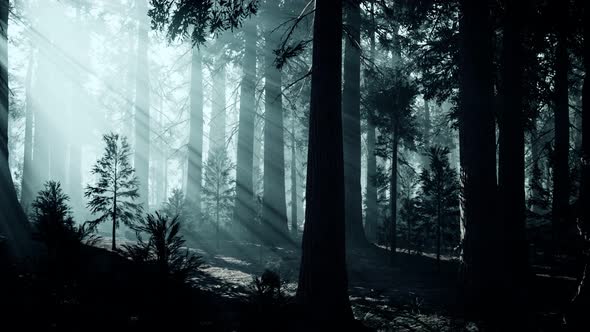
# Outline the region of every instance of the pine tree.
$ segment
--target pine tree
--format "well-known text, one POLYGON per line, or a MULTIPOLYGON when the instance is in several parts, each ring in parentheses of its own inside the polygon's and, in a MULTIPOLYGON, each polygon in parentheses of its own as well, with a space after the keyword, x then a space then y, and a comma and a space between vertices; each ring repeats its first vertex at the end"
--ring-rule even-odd
POLYGON ((136 219, 141 218, 142 206, 137 201, 139 197, 139 183, 134 171, 129 162, 130 148, 126 138, 113 133, 102 136, 106 145, 104 154, 96 163, 90 172, 98 178, 96 184, 87 186, 85 190, 85 197, 89 199, 87 206, 93 214, 99 215, 89 223, 92 228, 110 219, 112 223, 112 250, 116 250, 116 230, 120 223, 130 226, 136 219))
POLYGON ((429 149, 427 153, 430 163, 429 167, 422 170, 420 177, 421 186, 420 199, 420 205, 421 214, 427 218, 430 223, 434 223, 437 261, 437 265, 440 270, 440 262, 441 248, 447 244, 452 246, 458 244, 459 238, 459 222, 458 218, 459 200, 459 185, 456 171, 450 166, 449 159, 449 149, 445 147, 434 146, 429 149))
POLYGON ((203 189, 204 198, 210 212, 213 212, 215 216, 215 227, 217 247, 219 247, 220 233, 219 235, 221 218, 228 219, 233 207, 234 191, 230 174, 234 167, 227 155, 224 149, 218 149, 211 153, 205 167, 205 183, 203 189))
POLYGON ((32 209, 31 222, 34 229, 34 235, 36 239, 42 242, 47 246, 51 258, 63 258, 63 255, 73 254, 72 250, 83 241, 89 244, 96 242, 97 238, 91 234, 91 228, 85 225, 76 226, 72 216, 72 211, 68 203, 70 199, 63 191, 59 182, 53 181, 49 181, 44 184, 44 189, 40 191, 31 205, 32 209))

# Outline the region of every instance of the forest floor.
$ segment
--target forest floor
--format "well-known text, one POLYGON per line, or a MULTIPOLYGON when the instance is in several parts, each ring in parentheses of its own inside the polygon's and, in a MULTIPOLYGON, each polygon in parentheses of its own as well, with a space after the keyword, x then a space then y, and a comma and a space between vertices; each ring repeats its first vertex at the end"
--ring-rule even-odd
MULTIPOLYGON (((348 254, 349 294, 355 317, 366 326, 379 331, 479 331, 478 324, 462 320, 457 290, 458 260, 448 257, 442 258, 439 269, 433 255, 417 255, 398 251, 396 268, 389 265, 389 250, 373 246, 368 249, 351 250, 348 254)), ((255 276, 260 276, 266 268, 278 272, 283 283, 282 290, 286 296, 295 296, 299 266, 299 249, 267 248, 252 244, 224 242, 217 249, 215 243, 204 242, 194 249, 204 260, 202 280, 196 280, 200 288, 209 290, 226 298, 247 299, 251 291, 249 286, 255 276)), ((546 267, 534 265, 535 277, 532 292, 533 313, 536 331, 555 331, 561 329, 561 317, 576 288, 576 276, 553 272, 546 267)))

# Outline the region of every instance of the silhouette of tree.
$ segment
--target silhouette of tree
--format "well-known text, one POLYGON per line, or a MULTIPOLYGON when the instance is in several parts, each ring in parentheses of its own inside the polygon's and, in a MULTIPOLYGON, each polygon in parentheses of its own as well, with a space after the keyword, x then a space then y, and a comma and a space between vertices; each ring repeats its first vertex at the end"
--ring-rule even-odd
POLYGON ((139 183, 129 162, 130 148, 126 138, 113 133, 103 135, 106 146, 103 156, 98 160, 90 172, 98 178, 95 185, 88 185, 85 190, 85 197, 89 199, 87 205, 92 214, 99 214, 98 218, 90 221, 89 225, 94 229, 99 224, 111 219, 112 223, 112 250, 116 250, 116 230, 121 222, 130 227, 135 220, 141 218, 142 206, 135 201, 139 198, 139 183))
POLYGON ((215 215, 215 227, 217 247, 219 247, 220 233, 219 235, 221 218, 227 219, 233 207, 234 189, 230 173, 234 168, 224 149, 219 149, 210 154, 205 167, 205 183, 203 190, 205 200, 211 214, 215 215))
POLYGON ((450 167, 448 156, 450 151, 445 147, 435 146, 430 148, 427 152, 430 162, 429 168, 423 169, 420 175, 421 188, 419 196, 420 200, 419 206, 421 211, 421 215, 429 219, 430 223, 434 222, 437 263, 440 270, 440 262, 441 248, 446 244, 457 246, 459 239, 459 221, 458 217, 459 209, 459 185, 456 171, 450 167))

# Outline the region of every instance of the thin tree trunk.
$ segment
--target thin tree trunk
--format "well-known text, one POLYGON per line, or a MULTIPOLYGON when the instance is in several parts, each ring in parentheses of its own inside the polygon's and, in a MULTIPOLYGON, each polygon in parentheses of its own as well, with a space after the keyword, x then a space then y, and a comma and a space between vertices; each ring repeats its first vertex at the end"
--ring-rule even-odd
POLYGON ((241 84, 240 101, 240 109, 238 129, 237 156, 236 179, 236 198, 234 212, 234 226, 245 235, 252 236, 255 229, 255 208, 253 180, 254 125, 255 117, 255 95, 256 73, 256 51, 257 31, 255 23, 250 21, 245 23, 244 27, 245 41, 245 52, 243 62, 243 68, 244 72, 241 84))
POLYGON ((462 273, 464 280, 464 291, 467 313, 483 319, 494 320, 493 314, 499 305, 498 290, 503 272, 500 268, 501 258, 494 249, 501 241, 501 234, 494 214, 496 207, 495 201, 496 193, 496 163, 495 124, 493 112, 492 59, 492 51, 489 6, 488 1, 479 1, 461 0, 460 41, 461 59, 459 63, 460 79, 460 131, 462 149, 461 156, 463 166, 462 179, 464 206, 464 232, 462 263, 462 273))
POLYGON ((555 140, 553 176, 553 188, 552 219, 553 235, 552 254, 556 254, 561 244, 565 239, 562 238, 562 233, 568 225, 569 217, 568 218, 569 205, 569 192, 570 188, 569 181, 569 112, 568 89, 568 75, 569 65, 567 45, 568 32, 567 27, 568 6, 567 2, 555 1, 555 6, 558 11, 557 30, 557 43, 555 51, 555 60, 554 117, 555 121, 554 126, 555 140))
POLYGON ((197 218, 196 222, 200 224, 201 218, 201 197, 202 175, 202 159, 203 137, 203 102, 202 59, 202 55, 200 50, 193 46, 192 52, 191 73, 190 106, 190 123, 188 149, 187 184, 186 195, 186 199, 191 203, 190 207, 194 212, 197 218))
POLYGON ((349 36, 345 38, 344 54, 343 94, 342 103, 344 163, 345 185, 345 207, 346 237, 349 247, 364 247, 368 245, 363 228, 362 211, 361 174, 361 146, 360 111, 360 10, 360 4, 355 1, 346 3, 345 8, 347 24, 349 36))
POLYGON ((298 213, 297 209, 298 205, 297 192, 297 181, 296 148, 295 127, 295 123, 296 119, 294 109, 291 118, 291 229, 292 237, 295 238, 298 234, 298 213))
POLYGON ((34 61, 34 57, 32 49, 31 50, 25 82, 26 96, 25 134, 23 168, 21 187, 21 204, 25 211, 28 211, 33 200, 34 195, 33 188, 33 117, 33 112, 34 104, 32 96, 32 76, 34 61))
POLYGON ((397 176, 398 168, 399 134, 397 124, 395 118, 392 113, 391 127, 392 129, 392 150, 391 163, 390 186, 390 212, 391 214, 390 219, 389 232, 390 254, 390 264, 395 266, 397 255, 397 196, 398 180, 397 176))
MULTIPOLYGON (((377 228, 378 218, 377 195, 376 177, 377 173, 377 159, 375 150, 376 142, 376 128, 372 114, 369 114, 367 121, 367 163, 366 184, 366 218, 365 223, 367 232, 368 240, 373 242, 377 241, 377 228)), ((375 43, 376 45, 374 26, 375 26, 374 15, 374 3, 371 1, 371 17, 372 21, 370 33, 370 55, 373 62, 376 60, 375 49, 376 51, 375 43)), ((374 84, 374 82, 369 82, 368 84, 374 84)))
POLYGON ((285 179, 284 140, 282 93, 281 89, 282 85, 281 71, 274 65, 275 55, 273 51, 280 45, 280 34, 271 32, 275 27, 275 18, 280 16, 278 1, 267 2, 267 22, 265 40, 265 105, 264 128, 264 162, 263 185, 263 199, 262 220, 266 229, 266 235, 271 244, 285 243, 289 241, 288 232, 288 224, 286 206, 285 179))
POLYGON ((116 231, 117 221, 116 223, 117 215, 117 189, 118 191, 117 184, 117 162, 118 158, 119 157, 115 156, 114 171, 114 178, 113 199, 112 221, 112 252, 116 251, 116 231))
POLYGON ((306 322, 317 324, 316 328, 333 328, 337 325, 347 325, 353 320, 352 312, 347 292, 348 286, 345 257, 344 184, 341 99, 342 41, 342 0, 317 0, 315 9, 309 134, 306 199, 307 205, 303 237, 301 265, 297 293, 297 300, 304 312, 306 322))
POLYGON ((148 45, 149 41, 148 37, 149 25, 147 11, 147 0, 136 0, 138 22, 137 66, 136 79, 135 106, 135 145, 134 166, 136 174, 139 180, 139 200, 143 205, 147 211, 149 207, 149 177, 150 143, 150 85, 149 76, 148 45))

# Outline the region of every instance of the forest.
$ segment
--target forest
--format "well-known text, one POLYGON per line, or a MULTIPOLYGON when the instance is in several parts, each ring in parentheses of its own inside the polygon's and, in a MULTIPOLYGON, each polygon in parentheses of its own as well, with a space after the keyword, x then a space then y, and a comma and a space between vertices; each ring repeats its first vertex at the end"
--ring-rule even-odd
POLYGON ((0 0, 0 328, 4 331, 22 330, 51 331, 159 330, 224 331, 590 331, 590 82, 586 82, 590 61, 590 1, 577 0, 0 0))

